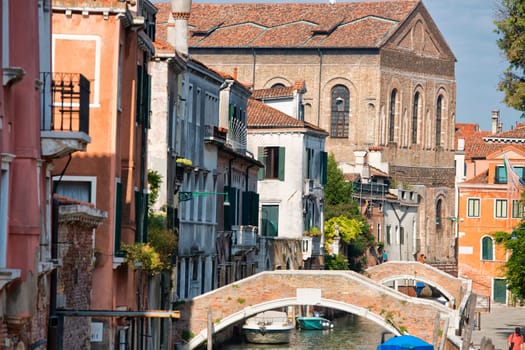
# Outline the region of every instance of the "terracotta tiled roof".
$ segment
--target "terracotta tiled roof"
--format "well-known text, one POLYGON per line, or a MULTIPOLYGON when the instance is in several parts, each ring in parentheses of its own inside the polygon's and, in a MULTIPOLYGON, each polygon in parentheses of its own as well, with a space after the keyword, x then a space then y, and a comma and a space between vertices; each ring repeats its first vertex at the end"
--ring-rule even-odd
MULTIPOLYGON (((399 24, 408 17, 420 2, 419 0, 394 1, 386 0, 377 2, 341 2, 331 5, 327 2, 311 3, 277 3, 193 4, 189 21, 189 32, 188 44, 192 47, 340 47, 365 48, 377 48, 384 44, 397 28, 399 24)), ((167 26, 167 20, 171 11, 169 4, 157 3, 157 35, 165 39, 166 30, 158 27, 167 26)))
POLYGON ((359 173, 346 173, 348 174, 344 174, 344 180, 348 182, 356 182, 360 181, 361 177, 359 173))
POLYGON ((487 184, 488 182, 488 170, 485 171, 465 181, 464 182, 464 183, 471 184, 487 184))
POLYGON ((262 99, 274 99, 286 97, 293 97, 293 92, 298 91, 302 93, 306 92, 306 85, 304 80, 301 81, 295 82, 292 86, 288 87, 277 88, 259 89, 254 91, 252 95, 253 98, 261 100, 262 99))
POLYGON ((296 129, 301 128, 308 129, 328 135, 328 133, 322 129, 310 123, 298 120, 284 113, 261 102, 252 98, 248 100, 247 112, 248 122, 248 128, 257 129, 264 128, 287 129, 294 128, 296 129))
POLYGON ((371 166, 369 166, 370 170, 370 174, 371 176, 380 177, 386 177, 386 178, 390 177, 388 173, 386 173, 383 171, 375 167, 371 166))
POLYGON ((155 42, 153 42, 156 52, 156 54, 174 54, 175 52, 175 50, 171 45, 164 41, 160 39, 156 38, 155 42))
POLYGON ((499 139, 503 142, 503 139, 523 139, 521 142, 525 141, 525 125, 523 124, 518 124, 518 126, 510 130, 498 133, 485 138, 486 139, 495 140, 499 139))

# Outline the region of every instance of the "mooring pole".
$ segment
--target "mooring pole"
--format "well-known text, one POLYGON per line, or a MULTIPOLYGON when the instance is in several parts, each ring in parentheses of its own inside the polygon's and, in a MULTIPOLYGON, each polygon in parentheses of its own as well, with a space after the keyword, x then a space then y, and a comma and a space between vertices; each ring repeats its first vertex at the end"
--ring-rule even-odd
POLYGON ((213 332, 213 328, 211 308, 208 308, 207 317, 207 350, 211 350, 213 349, 212 336, 213 332))

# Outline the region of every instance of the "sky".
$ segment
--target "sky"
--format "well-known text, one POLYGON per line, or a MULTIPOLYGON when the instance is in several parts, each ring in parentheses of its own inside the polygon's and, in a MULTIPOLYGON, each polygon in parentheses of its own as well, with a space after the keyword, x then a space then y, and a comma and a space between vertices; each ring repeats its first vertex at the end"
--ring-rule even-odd
MULTIPOLYGON (((499 110, 504 130, 509 130, 519 122, 525 122, 525 118, 520 120, 521 112, 508 107, 503 102, 504 93, 497 90, 498 83, 507 66, 503 52, 498 48, 496 41, 498 37, 495 31, 494 21, 496 14, 496 9, 502 0, 423 0, 423 4, 427 9, 456 57, 456 81, 457 85, 456 104, 456 122, 463 123, 477 123, 482 130, 491 130, 491 115, 493 110, 499 110)), ((274 2, 329 2, 327 0, 193 0, 194 3, 274 2)))

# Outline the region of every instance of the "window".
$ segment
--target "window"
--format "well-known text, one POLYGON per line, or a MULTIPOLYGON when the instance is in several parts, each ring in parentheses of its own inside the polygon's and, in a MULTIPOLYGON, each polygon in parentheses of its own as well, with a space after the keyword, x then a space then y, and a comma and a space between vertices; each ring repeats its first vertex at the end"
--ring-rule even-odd
POLYGON ((417 140, 418 132, 417 128, 418 126, 418 116, 420 100, 420 95, 418 91, 414 96, 413 108, 412 123, 412 144, 417 144, 417 140))
POLYGON ((2 63, 3 67, 9 67, 9 60, 10 52, 9 48, 10 44, 9 19, 10 18, 9 13, 9 0, 3 0, 2 3, 2 59, 2 63))
POLYGON ((56 177, 54 180, 55 193, 59 194, 63 196, 81 201, 88 203, 94 203, 93 199, 94 193, 92 190, 93 183, 91 181, 75 180, 71 177, 70 180, 61 179, 63 180, 59 182, 56 177))
POLYGON ((498 218, 506 218, 507 216, 507 200, 505 199, 496 199, 495 202, 495 217, 498 218))
POLYGON ((479 217, 480 215, 480 199, 478 198, 469 198, 468 201, 467 216, 470 217, 479 217))
POLYGON ((443 96, 439 95, 437 100, 436 113, 436 127, 435 131, 436 141, 436 146, 440 146, 441 144, 441 128, 443 100, 443 96))
POLYGON ((399 243, 401 244, 405 244, 405 234, 404 227, 400 227, 399 230, 400 238, 399 243))
POLYGON ((525 207, 521 200, 513 200, 512 203, 512 218, 523 218, 524 216, 524 211, 525 207))
POLYGON ((487 236, 482 238, 482 260, 492 261, 493 259, 493 239, 487 236))
POLYGON ((273 89, 281 88, 285 88, 285 85, 281 83, 278 83, 274 84, 270 87, 273 89))
POLYGON ((268 237, 278 237, 279 211, 279 205, 263 205, 261 212, 261 231, 262 229, 261 235, 268 237))
POLYGON ((393 89, 391 93, 390 103, 389 114, 389 132, 388 141, 390 142, 394 142, 395 140, 395 118, 396 108, 397 90, 393 89))
POLYGON ((349 121, 350 101, 350 97, 349 90, 345 86, 341 85, 337 85, 332 89, 331 100, 331 123, 330 136, 334 138, 347 138, 349 130, 349 121))
MULTIPOLYGON (((507 182, 507 172, 505 166, 497 166, 495 170, 495 175, 494 182, 497 184, 506 184, 507 182)), ((521 179, 524 179, 525 172, 525 168, 523 167, 517 166, 513 166, 515 172, 519 175, 521 179)))
POLYGON ((507 182, 506 169, 504 166, 497 166, 495 170, 495 176, 494 183, 497 184, 504 184, 507 182))
POLYGON ((442 222, 442 201, 443 200, 439 199, 436 204, 436 228, 439 229, 441 228, 442 222))
POLYGON ((388 225, 386 227, 386 243, 389 244, 391 243, 391 227, 392 226, 388 225))
POLYGON ((9 176, 9 164, 7 161, 5 162, 0 158, 1 163, 0 170, 0 269, 7 267, 7 243, 8 221, 8 204, 9 200, 8 196, 9 192, 8 190, 9 186, 8 182, 9 176))
POLYGON ((259 147, 258 152, 258 158, 263 164, 264 162, 265 167, 259 171, 259 179, 278 179, 284 182, 285 168, 285 147, 259 147))

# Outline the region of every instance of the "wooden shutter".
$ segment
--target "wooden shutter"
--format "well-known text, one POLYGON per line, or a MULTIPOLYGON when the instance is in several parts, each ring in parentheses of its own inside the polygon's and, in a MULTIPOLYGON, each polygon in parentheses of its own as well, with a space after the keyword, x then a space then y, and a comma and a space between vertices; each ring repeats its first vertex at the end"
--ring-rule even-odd
POLYGON ((123 253, 121 249, 121 230, 122 208, 122 184, 117 181, 115 191, 115 224, 114 229, 115 227, 114 248, 115 256, 123 256, 123 253))

